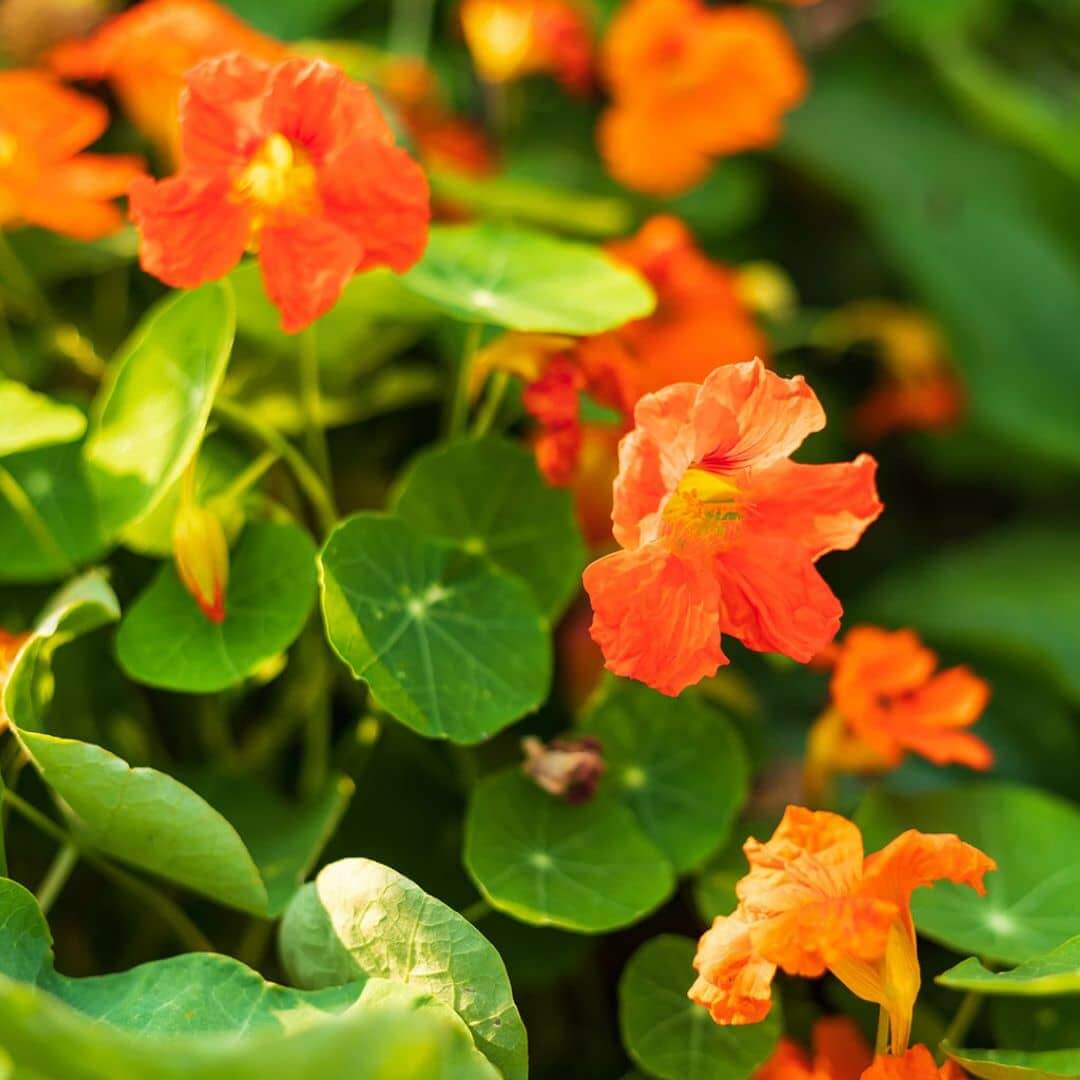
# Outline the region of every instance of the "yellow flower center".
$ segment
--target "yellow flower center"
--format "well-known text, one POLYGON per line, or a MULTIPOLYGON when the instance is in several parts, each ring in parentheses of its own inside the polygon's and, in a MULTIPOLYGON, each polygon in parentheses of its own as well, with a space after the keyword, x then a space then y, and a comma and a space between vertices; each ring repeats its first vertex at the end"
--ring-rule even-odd
POLYGON ((233 185, 233 194, 237 201, 248 204, 254 211, 250 246, 257 246, 258 234, 269 218, 283 214, 299 216, 312 212, 316 203, 316 174, 308 154, 280 133, 275 133, 264 141, 233 185))
POLYGON ((681 554, 711 554, 729 547, 741 522, 745 505, 745 492, 729 477, 692 466, 684 474, 663 508, 661 533, 667 548, 681 554))
POLYGON ((10 165, 14 161, 18 147, 14 136, 9 133, 0 130, 0 167, 5 167, 10 165))

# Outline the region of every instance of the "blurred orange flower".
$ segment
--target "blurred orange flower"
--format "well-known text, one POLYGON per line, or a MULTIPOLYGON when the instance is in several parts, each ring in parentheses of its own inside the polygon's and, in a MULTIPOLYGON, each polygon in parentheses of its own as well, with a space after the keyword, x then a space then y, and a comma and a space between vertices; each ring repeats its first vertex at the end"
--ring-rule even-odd
POLYGON ((93 239, 113 233, 123 225, 123 216, 113 200, 125 193, 133 179, 142 172, 142 163, 135 157, 79 152, 103 135, 108 123, 108 112, 100 102, 63 87, 48 73, 27 69, 0 70, 0 228, 30 224, 82 239, 93 239))
POLYGON ((806 72, 782 24, 766 12, 743 6, 712 8, 697 0, 630 0, 615 16, 602 46, 601 69, 612 94, 612 105, 600 121, 599 144, 611 174, 627 187, 660 196, 676 195, 703 180, 714 157, 771 145, 779 138, 781 116, 801 100, 806 90, 806 72))
POLYGON ((910 898, 914 889, 945 879, 984 892, 983 877, 997 865, 986 855, 952 835, 906 831, 878 852, 864 858, 861 833, 853 823, 838 815, 790 806, 769 842, 750 839, 743 845, 751 871, 737 883, 738 908, 729 916, 718 916, 700 940, 694 966, 699 973, 688 996, 708 1009, 717 1024, 743 1024, 761 1021, 771 1009, 771 983, 778 967, 791 975, 817 978, 829 970, 859 998, 879 1004, 889 1017, 892 1053, 903 1054, 908 1046, 913 1010, 921 982, 910 898))
POLYGON ((459 14, 465 39, 480 79, 492 84, 504 84, 538 72, 550 74, 574 93, 585 93, 591 85, 592 32, 583 10, 569 0, 463 0, 459 14))
POLYGON ((832 704, 811 731, 807 764, 808 788, 818 791, 833 771, 877 772, 897 767, 909 751, 920 755, 939 765, 958 763, 980 771, 992 767, 993 753, 982 740, 967 731, 983 712, 991 694, 988 684, 963 665, 936 672, 937 658, 911 630, 889 631, 868 625, 851 628, 833 654, 832 704))
POLYGON ((608 669, 672 695, 716 671, 727 659, 721 650, 721 633, 731 634, 752 650, 782 653, 804 663, 830 643, 839 626, 841 606, 813 564, 829 551, 851 548, 882 509, 874 484, 875 460, 863 454, 853 462, 824 465, 796 464, 788 459, 807 435, 824 427, 824 411, 803 378, 781 379, 757 360, 718 368, 701 384, 680 382, 638 401, 634 429, 620 444, 619 472, 614 489, 614 537, 624 549, 590 564, 583 577, 595 613, 591 633, 603 651, 608 669))
POLYGON ((863 1073, 862 1080, 962 1080, 967 1075, 964 1070, 951 1060, 939 1068, 927 1047, 918 1044, 901 1056, 881 1056, 875 1059, 874 1064, 863 1073))
POLYGON ((859 1080, 872 1061, 873 1054, 854 1021, 844 1015, 821 1018, 815 1024, 812 1032, 813 1060, 791 1039, 782 1037, 770 1059, 753 1074, 752 1080, 859 1080))
POLYGON ((134 124, 177 161, 179 155, 179 104, 186 71, 198 62, 236 51, 257 59, 272 61, 285 57, 286 46, 255 31, 213 0, 146 0, 112 19, 86 39, 66 42, 53 49, 47 60, 58 74, 69 79, 109 81, 134 124))
POLYGON ((32 636, 28 633, 11 633, 0 626, 0 732, 6 729, 8 721, 3 701, 3 691, 17 655, 25 642, 32 636))
POLYGON ((290 59, 274 66, 236 54, 198 64, 188 73, 181 105, 182 161, 179 174, 161 182, 142 177, 130 190, 132 214, 141 234, 140 259, 144 269, 172 286, 189 288, 225 275, 247 250, 257 251, 267 292, 282 314, 282 328, 291 333, 303 328, 331 308, 353 273, 382 265, 403 272, 421 256, 426 243, 429 212, 427 180, 415 161, 393 143, 393 136, 370 90, 321 60, 290 59))

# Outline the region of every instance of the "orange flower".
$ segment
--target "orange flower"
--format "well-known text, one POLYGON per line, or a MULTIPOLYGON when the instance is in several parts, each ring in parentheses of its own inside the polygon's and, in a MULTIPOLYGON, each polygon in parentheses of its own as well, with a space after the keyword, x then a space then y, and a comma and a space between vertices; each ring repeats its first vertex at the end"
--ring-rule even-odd
POLYGON ((181 106, 182 162, 179 174, 161 182, 142 177, 130 190, 132 214, 141 234, 140 262, 145 270, 173 286, 190 288, 225 275, 247 250, 257 251, 267 292, 281 312, 283 328, 290 333, 303 328, 330 309, 353 274, 379 265, 403 272, 419 258, 425 246, 429 211, 427 181, 416 163, 393 143, 391 132, 370 90, 323 61, 292 59, 274 66, 234 54, 199 64, 189 72, 181 106))
POLYGON ((13 69, 0 72, 0 229, 28 223, 81 239, 93 239, 113 233, 123 225, 122 213, 113 203, 142 171, 142 164, 136 157, 79 153, 106 130, 109 115, 103 104, 61 86, 48 74, 33 70, 13 69))
POLYGON ((929 1050, 924 1045, 916 1045, 901 1056, 879 1056, 862 1075, 861 1080, 962 1080, 967 1074, 954 1062, 950 1060, 939 1069, 929 1050))
POLYGON ((6 729, 8 721, 3 701, 3 691, 18 653, 24 644, 32 635, 28 633, 11 633, 0 626, 0 732, 6 729))
POLYGON ((781 115, 800 101, 806 90, 806 72, 781 23, 765 12, 742 6, 712 8, 698 0, 631 0, 616 14, 603 44, 601 67, 614 99, 599 128, 599 145, 612 175, 627 187, 661 196, 676 195, 703 180, 713 157, 771 145, 779 136, 781 115))
POLYGON ((889 1016, 892 1052, 900 1055, 906 1050, 921 977, 909 900, 914 889, 942 880, 968 885, 982 893, 984 874, 997 866, 991 859, 953 835, 930 835, 910 830, 864 860, 862 838, 856 825, 838 815, 790 806, 768 843, 750 838, 743 847, 751 869, 736 886, 739 904, 733 915, 717 917, 700 940, 694 966, 699 974, 688 995, 722 1025, 762 1021, 771 1008, 771 983, 777 967, 794 976, 817 977, 829 970, 860 998, 879 1004, 889 1016))
POLYGON ((112 19, 86 39, 66 42, 54 49, 48 58, 54 70, 64 78, 109 81, 133 122, 176 160, 179 156, 179 104, 186 71, 199 62, 236 51, 257 59, 274 61, 285 57, 285 46, 253 30, 214 0, 146 0, 112 19))
POLYGON ((575 94, 589 90, 591 75, 592 34, 583 12, 567 0, 463 0, 460 11, 462 29, 476 69, 485 82, 496 84, 508 83, 534 73, 549 73, 575 94))
POLYGON ((635 410, 635 428, 620 444, 620 468, 614 490, 614 536, 623 549, 589 565, 583 579, 595 613, 591 633, 604 652, 608 669, 674 695, 728 662, 721 649, 721 633, 731 634, 753 650, 779 652, 805 663, 831 641, 838 629, 841 606, 813 565, 826 552, 851 548, 882 509, 874 485, 875 460, 864 454, 851 463, 808 465, 787 460, 808 434, 824 426, 824 411, 803 378, 782 379, 757 361, 718 368, 702 384, 678 383, 640 399, 635 410))
POLYGON ((991 750, 981 739, 963 729, 973 726, 985 708, 990 694, 988 684, 966 667, 959 666, 935 673, 937 658, 911 630, 889 631, 870 626, 852 628, 835 651, 831 684, 832 704, 812 729, 807 763, 808 785, 818 791, 833 771, 878 772, 897 767, 909 751, 920 755, 939 765, 957 763, 985 771, 994 763, 991 750))
POLYGON ((857 1026, 850 1018, 842 1016, 820 1018, 815 1024, 812 1032, 813 1060, 791 1039, 782 1037, 770 1059, 753 1074, 752 1080, 859 1080, 872 1061, 873 1055, 857 1026))

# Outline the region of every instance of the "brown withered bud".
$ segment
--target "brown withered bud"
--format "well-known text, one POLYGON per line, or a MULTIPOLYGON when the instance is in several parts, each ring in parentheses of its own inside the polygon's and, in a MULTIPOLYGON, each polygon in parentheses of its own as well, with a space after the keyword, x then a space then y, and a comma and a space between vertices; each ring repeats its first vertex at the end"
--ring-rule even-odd
POLYGON ((522 768, 526 775, 545 791, 574 805, 589 801, 595 794, 600 779, 606 768, 602 753, 602 745, 599 739, 588 736, 577 738, 557 738, 546 744, 534 735, 522 739, 522 747, 525 757, 522 768))

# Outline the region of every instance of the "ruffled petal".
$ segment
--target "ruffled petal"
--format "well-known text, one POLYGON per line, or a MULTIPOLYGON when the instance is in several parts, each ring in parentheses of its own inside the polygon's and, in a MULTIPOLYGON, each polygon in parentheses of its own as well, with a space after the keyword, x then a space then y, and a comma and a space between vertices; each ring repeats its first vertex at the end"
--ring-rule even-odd
POLYGON ((831 642, 838 630, 842 611, 841 605, 800 545, 780 538, 755 538, 751 545, 740 545, 716 557, 716 572, 721 586, 722 608, 721 629, 755 651, 781 653, 801 663, 807 663, 831 642))
POLYGON ((247 210, 228 199, 228 182, 224 177, 186 174, 158 182, 141 176, 132 183, 129 194, 130 214, 140 233, 140 263, 143 269, 171 286, 189 288, 222 277, 242 258, 248 239, 250 222, 247 210))
POLYGON ((727 660, 721 649, 717 620, 719 599, 716 583, 708 574, 674 556, 659 545, 649 544, 632 551, 620 551, 596 561, 587 568, 582 579, 595 613, 590 633, 604 653, 606 667, 616 674, 635 678, 672 697, 712 673, 727 660))
POLYGON ((764 1019, 771 1009, 771 984, 777 967, 755 953, 752 938, 751 925, 739 912, 729 916, 718 916, 699 941, 693 967, 700 973, 687 994, 691 1000, 709 1009, 711 1015, 717 1023, 726 1025, 756 1023, 764 1019))
POLYGON ((261 231, 259 260, 264 284, 271 300, 281 313, 283 330, 289 334, 299 331, 332 308, 351 277, 361 257, 361 248, 354 238, 335 225, 317 218, 306 218, 287 226, 267 226, 261 231))
POLYGON ((921 1044, 911 1048, 901 1056, 878 1056, 862 1075, 861 1080, 936 1080, 957 1074, 946 1071, 948 1065, 940 1070, 927 1047, 921 1044))
POLYGON ((875 484, 876 461, 864 453, 849 463, 819 465, 797 464, 786 459, 753 474, 752 485, 753 511, 748 520, 747 529, 779 535, 800 544, 813 561, 830 551, 850 549, 857 543, 865 530, 881 513, 883 506, 878 497, 875 484))

